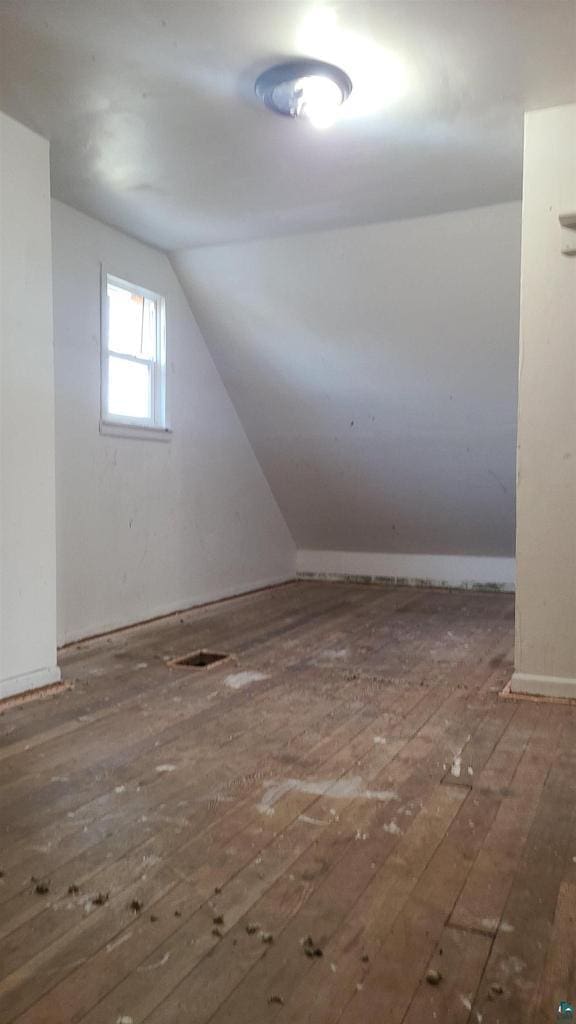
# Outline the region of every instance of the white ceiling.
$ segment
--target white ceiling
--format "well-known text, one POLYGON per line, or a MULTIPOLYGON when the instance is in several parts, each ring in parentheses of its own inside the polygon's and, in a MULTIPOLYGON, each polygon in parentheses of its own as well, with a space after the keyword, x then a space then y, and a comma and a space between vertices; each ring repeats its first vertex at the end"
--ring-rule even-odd
POLYGON ((60 199, 153 244, 169 249, 387 220, 501 202, 521 196, 522 111, 571 101, 575 96, 575 0, 414 0, 336 3, 327 11, 314 3, 238 0, 219 2, 151 0, 0 0, 1 63, 0 107, 52 140, 53 193, 60 199), (254 76, 271 62, 297 55, 333 60, 349 70, 355 87, 347 117, 326 132, 270 114, 253 100, 254 76), (387 99, 391 78, 401 68, 405 94, 387 99), (366 100, 375 100, 381 109, 367 113, 366 100))

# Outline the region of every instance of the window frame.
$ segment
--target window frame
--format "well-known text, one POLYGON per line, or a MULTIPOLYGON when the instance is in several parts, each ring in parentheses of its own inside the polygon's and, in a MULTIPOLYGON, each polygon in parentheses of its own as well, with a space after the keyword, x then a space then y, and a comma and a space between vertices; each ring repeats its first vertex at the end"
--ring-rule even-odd
POLYGON ((128 280, 114 273, 102 264, 100 279, 101 301, 100 358, 100 433, 137 438, 170 440, 171 432, 168 422, 166 358, 166 299, 162 294, 128 280), (154 359, 114 351, 109 348, 109 311, 108 288, 109 284, 153 301, 156 306, 156 346, 154 359), (108 364, 111 356, 149 367, 152 416, 146 418, 127 416, 110 413, 108 407, 108 364))

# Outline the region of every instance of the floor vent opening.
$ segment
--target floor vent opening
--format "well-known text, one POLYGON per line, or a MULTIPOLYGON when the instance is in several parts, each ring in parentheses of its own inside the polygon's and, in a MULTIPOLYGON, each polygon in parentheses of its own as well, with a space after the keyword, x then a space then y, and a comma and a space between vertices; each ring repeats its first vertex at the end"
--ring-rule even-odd
POLYGON ((177 658, 170 659, 167 663, 170 667, 184 666, 194 668, 207 668, 226 660, 230 658, 230 654, 217 653, 204 650, 200 650, 177 658))

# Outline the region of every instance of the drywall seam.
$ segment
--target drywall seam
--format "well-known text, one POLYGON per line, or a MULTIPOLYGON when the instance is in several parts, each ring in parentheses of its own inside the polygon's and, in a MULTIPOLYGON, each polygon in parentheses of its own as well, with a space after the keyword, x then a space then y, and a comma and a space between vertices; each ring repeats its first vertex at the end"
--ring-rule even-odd
POLYGON ((515 562, 514 558, 412 554, 392 554, 372 552, 317 551, 300 550, 297 555, 297 573, 300 578, 352 578, 410 585, 496 589, 511 592, 515 590, 515 562))

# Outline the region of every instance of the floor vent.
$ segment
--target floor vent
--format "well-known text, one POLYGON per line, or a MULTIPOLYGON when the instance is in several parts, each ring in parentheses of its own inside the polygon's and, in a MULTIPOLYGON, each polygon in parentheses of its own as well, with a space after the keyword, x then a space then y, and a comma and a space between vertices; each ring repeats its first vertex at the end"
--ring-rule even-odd
POLYGON ((226 654, 212 652, 204 650, 200 650, 180 657, 171 659, 167 661, 168 667, 178 667, 182 666, 199 669, 211 667, 221 662, 229 659, 230 655, 226 654))

